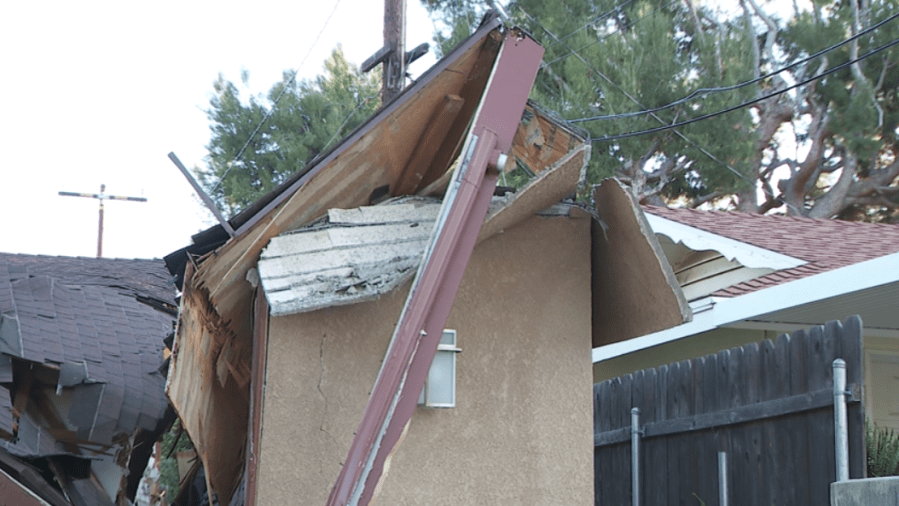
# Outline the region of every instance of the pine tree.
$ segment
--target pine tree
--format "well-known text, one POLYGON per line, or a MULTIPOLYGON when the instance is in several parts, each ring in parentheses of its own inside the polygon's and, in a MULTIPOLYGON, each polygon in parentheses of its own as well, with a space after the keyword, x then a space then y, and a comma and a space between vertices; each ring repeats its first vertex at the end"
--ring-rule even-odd
MULTIPOLYGON (((324 64, 325 73, 312 80, 293 80, 293 71, 285 71, 283 80, 272 87, 264 98, 252 96, 244 102, 236 85, 220 76, 214 83, 214 92, 207 114, 211 123, 211 136, 205 168, 197 169, 199 180, 218 206, 233 215, 278 185, 323 153, 373 113, 380 104, 378 76, 363 75, 356 66, 348 63, 339 45, 324 64)), ((246 85, 248 76, 245 72, 243 76, 246 85)))

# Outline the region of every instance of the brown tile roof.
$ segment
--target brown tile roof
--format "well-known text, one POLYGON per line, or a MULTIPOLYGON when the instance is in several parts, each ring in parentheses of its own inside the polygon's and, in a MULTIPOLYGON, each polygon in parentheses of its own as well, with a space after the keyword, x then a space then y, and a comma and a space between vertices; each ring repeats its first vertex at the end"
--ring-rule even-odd
POLYGON ((890 254, 899 252, 899 225, 863 223, 776 215, 764 215, 724 211, 703 211, 688 209, 673 209, 654 206, 644 206, 644 211, 660 217, 731 239, 807 261, 808 263, 792 269, 785 269, 716 291, 711 295, 725 297, 732 297, 890 254))
MULTIPOLYGON (((132 434, 137 427, 152 430, 163 416, 168 403, 164 395, 164 378, 159 369, 163 362, 163 340, 172 330, 175 316, 165 304, 174 304, 175 289, 168 282, 169 276, 162 260, 132 260, 77 258, 0 254, 0 377, 11 377, 11 357, 60 370, 60 386, 73 388, 72 409, 62 414, 75 429, 79 438, 104 443, 110 442, 116 433, 132 434)), ((20 455, 39 455, 48 451, 46 435, 29 440, 28 427, 22 418, 18 441, 3 445, 12 453, 20 455)), ((0 398, 0 431, 11 426, 8 394, 0 398)))

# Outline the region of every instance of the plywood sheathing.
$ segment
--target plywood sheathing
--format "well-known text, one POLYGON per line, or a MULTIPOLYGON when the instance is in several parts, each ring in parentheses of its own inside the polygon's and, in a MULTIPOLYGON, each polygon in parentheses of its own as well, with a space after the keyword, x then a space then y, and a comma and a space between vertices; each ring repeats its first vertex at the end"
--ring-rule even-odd
POLYGON ((589 144, 581 144, 579 147, 559 159, 553 166, 546 168, 540 167, 539 176, 531 181, 522 189, 506 197, 508 201, 489 214, 479 234, 478 241, 482 241, 557 203, 574 192, 583 179, 583 173, 589 160, 590 148, 589 144))
POLYGON ((593 253, 593 347, 621 341, 678 325, 691 320, 692 314, 686 300, 653 232, 638 205, 623 185, 616 179, 606 179, 595 190, 594 195, 599 221, 594 221, 592 233, 593 253))
POLYGON ((438 105, 427 127, 416 143, 415 151, 396 182, 390 187, 391 196, 413 194, 421 187, 426 176, 441 147, 445 142, 449 131, 459 114, 464 103, 464 99, 456 95, 447 95, 442 103, 438 105))
POLYGON ((504 170, 508 172, 515 169, 517 165, 521 165, 531 173, 536 175, 547 168, 555 165, 558 161, 584 142, 585 135, 563 124, 562 120, 555 118, 548 112, 543 110, 534 103, 529 101, 515 135, 512 151, 504 170))
MULTIPOLYGON (((296 229, 323 215, 328 209, 358 207, 366 204, 373 189, 384 185, 397 177, 411 155, 415 145, 408 142, 409 136, 423 130, 430 117, 429 112, 449 94, 466 95, 463 91, 474 66, 492 64, 495 54, 482 54, 482 45, 471 49, 431 81, 430 85, 407 101, 326 166, 315 170, 298 190, 283 203, 269 212, 244 233, 228 243, 209 257, 199 268, 194 282, 208 291, 218 314, 227 320, 239 321, 238 316, 245 320, 251 290, 244 280, 245 272, 254 265, 262 248, 274 237, 285 231, 296 229)), ((468 124, 464 106, 457 123, 468 124)), ((477 102, 481 89, 472 101, 477 102)))
MULTIPOLYGON (((207 486, 221 497, 230 497, 237 485, 242 467, 249 412, 248 388, 239 385, 231 374, 226 375, 222 384, 218 375, 218 360, 227 342, 235 342, 235 336, 214 311, 204 290, 193 286, 194 266, 188 262, 182 299, 182 307, 166 389, 166 393, 185 427, 206 470, 207 486)), ((243 364, 250 367, 248 358, 243 364)))
POLYGON ((324 215, 328 209, 358 207, 368 203, 372 190, 395 180, 412 155, 415 146, 407 140, 425 128, 436 105, 453 93, 466 101, 446 138, 464 137, 473 108, 469 111, 467 103, 479 103, 484 83, 479 84, 481 74, 489 72, 498 51, 498 29, 485 32, 435 76, 403 102, 395 101, 368 123, 367 127, 350 136, 345 147, 334 152, 283 191, 286 198, 277 198, 239 229, 239 235, 205 257, 189 280, 186 274, 178 339, 182 358, 172 361, 167 391, 193 442, 204 450, 199 452, 205 467, 208 483, 222 501, 229 499, 241 476, 246 438, 246 423, 248 408, 248 388, 232 373, 226 374, 225 368, 250 367, 252 287, 246 280, 247 271, 256 265, 260 252, 272 238, 286 231, 297 229, 324 215), (226 357, 224 364, 217 362, 222 355, 226 357), (229 385, 240 394, 228 392, 229 385))
MULTIPOLYGON (((520 165, 532 176, 540 176, 543 171, 557 167, 562 159, 568 156, 585 143, 586 133, 578 131, 564 124, 564 121, 559 119, 533 102, 528 101, 515 134, 510 152, 505 165, 501 169, 505 172, 510 172, 520 165)), ((421 185, 422 189, 418 191, 418 195, 442 196, 453 172, 448 170, 438 178, 431 180, 427 186, 421 185)), ((533 185, 535 181, 531 181, 528 186, 533 185)), ((583 180, 583 172, 579 177, 583 180)), ((585 154, 589 160, 589 153, 585 154)), ((569 194, 564 194, 561 198, 569 194)))

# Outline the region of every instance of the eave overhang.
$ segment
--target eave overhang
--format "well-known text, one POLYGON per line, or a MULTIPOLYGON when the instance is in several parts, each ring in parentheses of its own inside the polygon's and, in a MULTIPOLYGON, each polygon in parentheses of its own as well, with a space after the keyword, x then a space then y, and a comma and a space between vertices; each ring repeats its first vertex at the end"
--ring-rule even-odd
MULTIPOLYGON (((823 313, 827 320, 840 319, 850 315, 832 312, 843 305, 839 300, 851 301, 854 294, 859 294, 883 304, 895 306, 895 296, 899 291, 899 252, 746 294, 730 298, 710 298, 697 301, 694 318, 691 322, 630 340, 599 347, 593 350, 593 363, 599 362, 712 330, 722 327, 759 328, 771 328, 779 330, 791 330, 790 325, 808 326, 811 320, 807 318, 803 322, 789 321, 791 311, 802 312, 808 315, 814 305, 827 305, 832 309, 823 313)), ((884 335, 899 335, 899 318, 893 317, 894 323, 884 323, 874 332, 884 335)))

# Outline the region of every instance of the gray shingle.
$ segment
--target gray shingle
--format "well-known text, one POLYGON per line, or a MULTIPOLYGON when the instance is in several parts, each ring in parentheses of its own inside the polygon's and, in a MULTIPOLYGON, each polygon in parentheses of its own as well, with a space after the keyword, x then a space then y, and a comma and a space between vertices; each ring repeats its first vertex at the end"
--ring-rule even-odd
MULTIPOLYGON (((147 374, 163 364, 163 339, 172 327, 175 318, 168 312, 141 302, 139 298, 174 304, 175 290, 168 283, 169 276, 162 261, 74 258, 0 254, 0 310, 17 321, 23 349, 15 355, 36 363, 56 367, 64 363, 85 364, 87 384, 74 384, 73 410, 67 416, 78 418, 79 435, 84 434, 84 429, 92 429, 95 442, 108 443, 114 434, 121 432, 131 433, 137 427, 152 428, 160 419, 167 404, 164 394, 164 378, 159 374, 147 374)), ((10 447, 10 451, 18 455, 35 455, 60 446, 41 428, 27 421, 23 426, 24 438, 10 447)), ((7 391, 0 394, 0 430, 11 426, 12 420, 8 407, 5 413, 3 399, 9 404, 7 391)))

